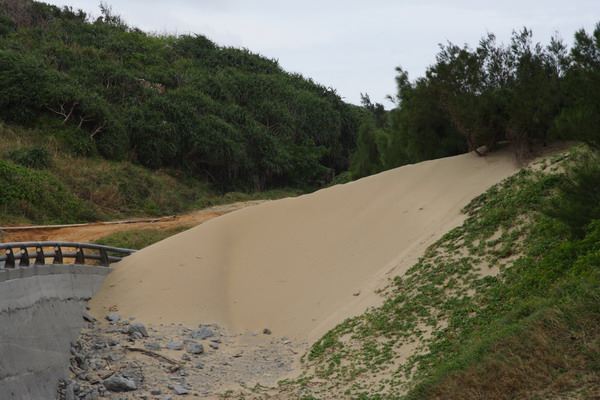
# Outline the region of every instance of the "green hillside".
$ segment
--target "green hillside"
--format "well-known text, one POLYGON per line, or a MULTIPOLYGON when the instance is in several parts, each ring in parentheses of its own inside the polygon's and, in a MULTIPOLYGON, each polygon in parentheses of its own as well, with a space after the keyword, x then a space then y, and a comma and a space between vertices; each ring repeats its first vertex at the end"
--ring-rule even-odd
MULTIPOLYGON (((306 189, 320 187, 348 168, 350 153, 354 150, 360 108, 344 103, 333 89, 324 87, 299 75, 285 72, 276 62, 246 50, 218 46, 202 35, 152 35, 128 26, 106 6, 101 6, 102 16, 93 21, 85 12, 32 1, 7 0, 0 2, 0 122, 4 141, 0 167, 4 175, 45 182, 59 192, 66 191, 74 208, 69 208, 69 216, 60 216, 50 210, 57 220, 91 219, 111 211, 128 214, 135 209, 165 213, 188 206, 192 199, 228 191, 254 192, 287 187, 306 189), (78 189, 79 180, 89 180, 98 173, 97 183, 121 199, 119 204, 106 205, 78 189), (174 198, 152 199, 156 187, 178 185, 176 192, 189 193, 173 203, 174 198), (122 180, 133 170, 146 177, 145 188, 132 188, 122 180), (133 199, 126 191, 139 190, 148 192, 133 199), (45 160, 38 165, 27 165, 38 154, 45 160), (69 159, 68 164, 47 162, 56 158, 69 159), (147 174, 137 167, 158 171, 156 175, 147 174), (94 163, 98 159, 127 164, 94 163), (42 170, 48 170, 57 182, 52 181, 42 170), (146 196, 147 205, 130 204, 141 201, 146 196), (71 176, 84 174, 89 166, 88 177, 71 176), (77 170, 67 171, 74 164, 77 170)), ((6 215, 18 214, 21 208, 40 208, 44 199, 25 205, 33 195, 15 192, 12 197, 23 201, 2 206, 6 215)), ((22 212, 26 218, 41 221, 48 220, 40 213, 22 212)))

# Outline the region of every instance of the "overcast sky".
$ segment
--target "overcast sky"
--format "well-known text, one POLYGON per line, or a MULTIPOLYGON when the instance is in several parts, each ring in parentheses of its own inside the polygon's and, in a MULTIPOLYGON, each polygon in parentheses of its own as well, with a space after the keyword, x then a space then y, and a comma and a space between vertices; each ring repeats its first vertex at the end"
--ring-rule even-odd
MULTIPOLYGON (((546 44, 556 31, 570 45, 575 31, 581 28, 591 31, 600 19, 600 0, 505 0, 501 1, 471 0, 426 0, 422 1, 388 0, 306 0, 300 1, 268 0, 105 0, 115 14, 120 15, 128 24, 149 32, 177 34, 201 33, 221 46, 243 47, 267 57, 277 59, 284 70, 300 73, 325 86, 334 88, 346 101, 359 104, 361 93, 368 93, 373 102, 380 102, 391 108, 385 95, 395 95, 395 66, 401 66, 408 71, 411 80, 423 75, 427 67, 435 61, 439 43, 451 42, 476 46, 480 38, 488 32, 495 33, 500 41, 507 42, 513 29, 519 29, 525 26, 533 30, 535 40, 546 44)), ((100 0, 45 0, 58 6, 68 5, 98 17, 100 0)))

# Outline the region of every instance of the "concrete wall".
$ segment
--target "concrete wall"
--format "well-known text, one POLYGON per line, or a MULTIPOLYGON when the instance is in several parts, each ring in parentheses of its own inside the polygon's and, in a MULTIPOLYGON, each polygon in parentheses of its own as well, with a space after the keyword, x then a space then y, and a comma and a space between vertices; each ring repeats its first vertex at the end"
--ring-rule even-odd
POLYGON ((82 314, 87 300, 93 296, 100 287, 110 268, 94 266, 50 265, 8 269, 0 269, 0 400, 32 400, 55 399, 59 379, 68 377, 69 372, 70 342, 77 338, 83 324, 82 314))

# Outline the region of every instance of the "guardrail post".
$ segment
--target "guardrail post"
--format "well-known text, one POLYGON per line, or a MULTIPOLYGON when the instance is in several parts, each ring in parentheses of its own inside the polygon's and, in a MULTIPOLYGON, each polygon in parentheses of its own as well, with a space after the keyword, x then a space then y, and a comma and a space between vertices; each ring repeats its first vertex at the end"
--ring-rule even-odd
POLYGON ((7 248, 5 252, 6 252, 6 259, 5 263, 4 268, 15 268, 15 261, 14 254, 12 248, 7 248))
POLYGON ((102 266, 109 267, 110 263, 109 262, 107 251, 104 249, 100 249, 100 258, 101 256, 100 262, 102 266))
POLYGON ((29 267, 30 265, 29 254, 27 248, 28 247, 22 246, 21 245, 20 252, 21 253, 19 265, 21 267, 29 267))
POLYGON ((58 246, 54 246, 55 255, 53 260, 53 264, 63 264, 63 258, 62 251, 61 247, 57 245, 58 246))
POLYGON ((45 265, 45 258, 43 248, 40 246, 36 246, 36 258, 34 264, 35 265, 45 265))
POLYGON ((80 245, 76 249, 76 253, 75 262, 76 264, 85 265, 85 257, 83 249, 80 245))

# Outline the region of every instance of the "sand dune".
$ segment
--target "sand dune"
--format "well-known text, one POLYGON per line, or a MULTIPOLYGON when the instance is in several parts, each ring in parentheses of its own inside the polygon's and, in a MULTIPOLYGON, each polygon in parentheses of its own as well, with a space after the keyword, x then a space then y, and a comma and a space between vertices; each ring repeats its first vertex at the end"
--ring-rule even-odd
POLYGON ((348 316, 356 315, 382 300, 373 290, 385 283, 388 277, 401 274, 415 262, 429 244, 464 220, 459 210, 476 196, 517 169, 510 154, 499 152, 483 158, 468 154, 401 167, 344 185, 340 185, 300 197, 274 201, 243 209, 215 219, 149 247, 124 260, 106 280, 102 289, 91 302, 92 313, 101 317, 113 305, 125 316, 135 315, 141 322, 182 323, 194 326, 200 323, 217 323, 237 331, 260 331, 267 327, 277 335, 314 340, 348 316))

